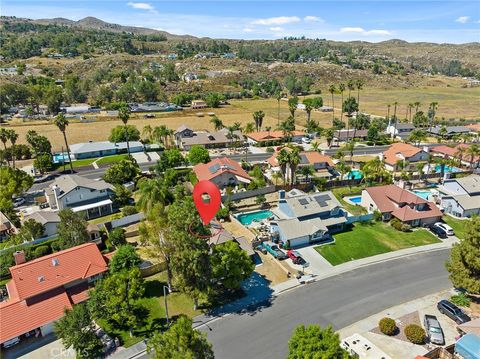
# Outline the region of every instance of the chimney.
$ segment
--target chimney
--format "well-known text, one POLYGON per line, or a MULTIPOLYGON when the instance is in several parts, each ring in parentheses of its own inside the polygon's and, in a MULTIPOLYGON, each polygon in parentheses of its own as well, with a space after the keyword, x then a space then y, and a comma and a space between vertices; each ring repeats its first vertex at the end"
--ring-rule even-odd
POLYGON ((430 151, 430 147, 428 146, 424 146, 423 149, 424 152, 429 153, 430 151))
POLYGON ((14 259, 16 265, 22 264, 26 262, 26 259, 24 251, 17 251, 13 253, 14 259))

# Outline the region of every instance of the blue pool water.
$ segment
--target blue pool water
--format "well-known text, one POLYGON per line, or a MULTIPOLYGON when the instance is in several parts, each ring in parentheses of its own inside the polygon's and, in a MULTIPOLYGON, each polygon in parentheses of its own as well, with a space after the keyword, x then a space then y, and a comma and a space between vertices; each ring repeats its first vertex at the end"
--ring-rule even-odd
POLYGON ((53 155, 53 161, 54 163, 58 163, 69 162, 68 159, 68 154, 66 153, 58 153, 53 155))
POLYGON ((350 197, 349 200, 354 203, 357 204, 361 203, 361 196, 356 196, 358 197, 350 197))
POLYGON ((354 169, 350 171, 347 178, 350 179, 362 179, 363 176, 361 171, 356 169, 354 169))
MULTIPOLYGON (((446 165, 444 167, 444 172, 447 173, 454 173, 462 171, 459 168, 446 165)), ((436 173, 440 173, 441 171, 441 165, 436 165, 435 169, 436 173)))
POLYGON ((259 222, 264 219, 266 219, 273 216, 272 212, 268 210, 261 210, 263 211, 259 211, 248 213, 238 215, 237 218, 243 225, 249 225, 254 221, 259 222))
POLYGON ((416 194, 418 196, 426 200, 428 200, 428 196, 432 194, 430 191, 415 190, 411 191, 416 194))

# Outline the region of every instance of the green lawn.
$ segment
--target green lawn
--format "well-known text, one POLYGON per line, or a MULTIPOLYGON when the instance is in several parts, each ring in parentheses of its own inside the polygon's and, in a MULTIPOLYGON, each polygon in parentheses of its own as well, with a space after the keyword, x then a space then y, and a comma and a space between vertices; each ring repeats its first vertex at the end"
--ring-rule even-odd
POLYGON ((350 214, 357 215, 366 214, 367 210, 363 207, 359 205, 354 205, 344 200, 343 197, 348 196, 361 195, 361 190, 362 192, 363 187, 341 187, 339 188, 332 189, 333 194, 334 194, 341 204, 343 208, 347 210, 350 214))
POLYGON ((120 154, 118 155, 107 156, 99 159, 98 160, 96 163, 99 165, 104 164, 106 164, 118 162, 123 159, 125 159, 129 156, 126 154, 120 154))
POLYGON ((405 248, 435 243, 441 242, 437 238, 428 231, 424 229, 419 229, 412 232, 401 232, 394 229, 388 224, 380 222, 355 224, 350 230, 334 235, 335 243, 327 245, 314 247, 318 252, 333 265, 337 265, 343 263, 354 260, 405 248))
MULTIPOLYGON (((114 337, 116 336, 120 338, 124 346, 128 347, 140 341, 145 337, 150 335, 153 331, 166 329, 166 324, 165 307, 163 293, 163 286, 166 285, 166 272, 161 272, 145 279, 146 288, 145 297, 139 301, 142 306, 148 310, 148 314, 141 315, 137 315, 138 318, 143 318, 143 322, 139 327, 134 330, 134 336, 130 337, 128 330, 123 330, 113 329, 106 321, 100 320, 98 324, 114 337)), ((181 314, 191 317, 201 314, 199 310, 193 311, 193 301, 186 295, 179 293, 172 293, 167 296, 169 316, 171 319, 176 317, 181 314)))
POLYGON ((95 224, 99 224, 114 220, 114 219, 118 219, 123 217, 122 213, 118 212, 104 216, 100 217, 90 220, 88 220, 88 223, 95 224))
POLYGON ((454 218, 448 215, 443 216, 443 221, 451 227, 452 227, 457 237, 462 239, 465 238, 465 233, 469 224, 472 220, 462 220, 454 218))

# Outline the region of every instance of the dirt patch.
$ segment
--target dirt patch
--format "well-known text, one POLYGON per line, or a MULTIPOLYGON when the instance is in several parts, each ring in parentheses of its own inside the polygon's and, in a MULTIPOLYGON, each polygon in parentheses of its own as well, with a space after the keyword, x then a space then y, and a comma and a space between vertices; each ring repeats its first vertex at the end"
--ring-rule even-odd
POLYGON ((266 279, 270 281, 270 285, 275 285, 286 281, 290 279, 287 275, 287 270, 269 254, 265 255, 257 252, 262 260, 262 264, 256 267, 255 271, 266 278, 266 279))
MULTIPOLYGON (((405 327, 411 324, 416 324, 422 327, 420 319, 419 313, 420 312, 416 311, 405 315, 399 318, 395 319, 396 324, 398 329, 395 334, 390 337, 410 343, 410 342, 405 335, 404 332, 405 327)), ((378 326, 373 329, 369 332, 381 335, 385 335, 380 330, 378 326)), ((427 349, 429 347, 425 344, 423 347, 427 349)))

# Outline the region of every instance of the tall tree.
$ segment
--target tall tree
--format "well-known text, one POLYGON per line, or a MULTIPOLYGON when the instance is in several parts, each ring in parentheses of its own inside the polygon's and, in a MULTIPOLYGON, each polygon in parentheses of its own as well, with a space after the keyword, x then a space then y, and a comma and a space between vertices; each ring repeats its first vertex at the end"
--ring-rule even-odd
POLYGON ((251 133, 255 131, 255 123, 251 122, 250 122, 246 124, 244 131, 245 134, 247 134, 251 133))
POLYGON ((314 358, 317 359, 329 358, 342 359, 350 359, 348 352, 341 348, 339 335, 335 333, 332 327, 322 328, 318 325, 310 325, 306 327, 303 325, 299 325, 295 329, 293 334, 289 341, 289 354, 286 359, 314 358))
POLYGON ((9 129, 8 132, 8 137, 11 143, 12 155, 12 165, 14 169, 15 167, 15 161, 16 153, 15 148, 16 142, 18 138, 18 134, 12 129, 9 129))
POLYGON ((114 254, 109 263, 109 273, 117 273, 126 270, 130 270, 134 268, 141 263, 141 259, 132 245, 129 244, 120 246, 114 254))
POLYGON ((446 267, 450 274, 450 279, 456 288, 462 288, 473 294, 480 294, 480 217, 473 217, 469 225, 465 225, 466 231, 465 238, 460 240, 460 242, 453 245, 450 255, 450 260, 446 262, 446 267))
POLYGON ((348 97, 351 97, 351 91, 355 89, 355 82, 351 79, 349 79, 347 83, 347 87, 349 91, 348 97))
POLYGON ((211 117, 210 122, 211 123, 212 123, 216 131, 217 131, 223 128, 224 126, 223 122, 215 115, 211 117))
POLYGON ((183 315, 165 332, 155 332, 152 337, 148 342, 148 352, 152 354, 152 359, 213 359, 214 355, 211 344, 206 340, 206 334, 200 332, 192 328, 192 320, 183 315))
POLYGON ((253 113, 253 119, 255 123, 257 133, 260 130, 263 124, 263 120, 265 116, 265 113, 261 110, 260 110, 253 113))
MULTIPOLYGON (((118 110, 118 117, 122 122, 126 128, 128 122, 130 117, 130 110, 127 104, 122 104, 118 110)), ((126 135, 127 151, 128 156, 130 157, 130 151, 129 142, 128 131, 125 131, 126 135)))
POLYGON ((480 146, 477 144, 472 144, 467 148, 466 153, 466 155, 469 156, 470 160, 470 168, 473 168, 474 166, 475 159, 476 159, 478 163, 480 156, 480 146))
POLYGON ((360 96, 360 91, 363 87, 364 83, 364 81, 360 79, 358 79, 355 81, 355 85, 357 89, 357 102, 359 106, 360 104, 359 98, 360 96))
POLYGON ((287 170, 289 163, 289 155, 288 151, 284 148, 282 148, 278 153, 276 158, 280 168, 285 184, 288 184, 287 170))
MULTIPOLYGON (((6 150, 7 152, 7 147, 6 145, 9 139, 9 134, 8 129, 2 127, 1 129, 0 127, 0 140, 3 144, 5 152, 6 150)), ((7 157, 7 164, 9 167, 9 162, 7 157)))
POLYGON ((279 90, 277 93, 276 91, 275 97, 277 101, 277 126, 281 125, 280 124, 280 102, 283 96, 281 92, 279 90))
POLYGON ((189 162, 193 165, 195 165, 201 163, 208 163, 210 160, 209 152, 206 148, 201 145, 194 145, 189 149, 188 153, 187 158, 189 162))
POLYGON ((298 98, 297 96, 293 96, 288 100, 288 104, 290 113, 290 115, 294 120, 295 118, 295 112, 297 108, 298 104, 298 98))
MULTIPOLYGON (((65 117, 63 113, 61 111, 56 117, 54 121, 54 123, 59 129, 62 133, 63 135, 67 153, 68 158, 67 159, 69 163, 70 167, 70 172, 73 173, 73 167, 70 155, 70 150, 69 150, 67 138, 66 133, 66 129, 69 124, 69 122, 65 117)), ((65 161, 64 157, 62 161, 65 161)), ((63 158, 63 153, 62 156, 63 158)))
POLYGON ((73 212, 69 207, 65 209, 61 210, 58 214, 60 218, 60 222, 57 228, 58 237, 59 237, 61 241, 61 245, 63 249, 69 248, 88 242, 90 238, 86 229, 87 223, 83 217, 80 213, 73 212))
POLYGON ((337 91, 335 86, 333 84, 329 86, 328 90, 331 95, 332 101, 332 122, 335 118, 335 112, 334 95, 336 91, 337 91))
POLYGON ((102 343, 95 333, 95 327, 86 303, 81 303, 76 305, 71 309, 66 309, 64 316, 54 323, 54 329, 56 334, 62 341, 65 348, 73 347, 76 353, 77 358, 82 359, 98 358, 104 355, 102 343))
MULTIPOLYGON (((344 97, 343 95, 346 88, 345 84, 344 83, 340 83, 338 86, 338 91, 340 92, 341 96, 341 102, 343 105, 344 101, 344 97)), ((343 109, 342 107, 340 120, 343 122, 343 109)))
POLYGON ((311 113, 314 108, 313 103, 313 99, 306 99, 303 102, 304 107, 305 105, 305 111, 307 115, 307 119, 306 124, 308 129, 310 127, 311 115, 311 113))
POLYGON ((291 185, 294 185, 295 183, 296 171, 301 160, 300 155, 300 151, 298 147, 293 147, 290 153, 289 154, 289 165, 291 173, 291 185))

